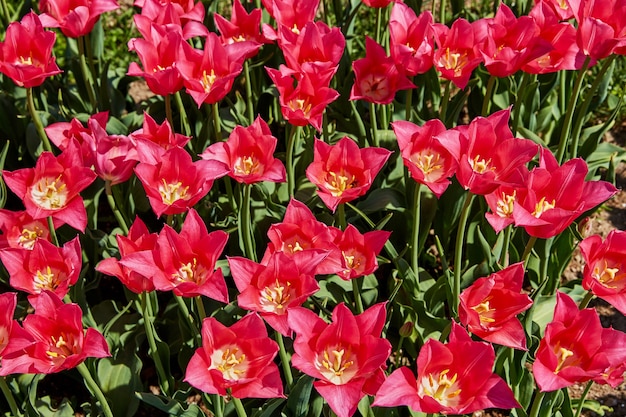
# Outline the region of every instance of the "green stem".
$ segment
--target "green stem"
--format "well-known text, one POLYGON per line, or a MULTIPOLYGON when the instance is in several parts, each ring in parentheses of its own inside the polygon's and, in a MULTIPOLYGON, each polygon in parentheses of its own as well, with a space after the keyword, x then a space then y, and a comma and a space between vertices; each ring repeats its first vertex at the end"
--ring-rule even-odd
POLYGON ((212 109, 213 125, 215 138, 215 142, 218 142, 222 140, 221 127, 219 112, 219 107, 218 102, 212 104, 212 109))
POLYGON ((37 113, 35 106, 33 95, 33 88, 26 88, 27 98, 27 104, 30 115, 33 122, 35 126, 36 130, 42 141, 43 149, 46 151, 52 152, 52 147, 47 135, 45 132, 42 122, 37 113))
MULTIPOLYGON (((439 22, 441 23, 445 23, 445 14, 446 0, 440 0, 440 6, 439 13, 440 11, 439 22)), ((434 0, 433 1, 434 3, 434 0)))
POLYGON ((247 417, 247 415, 242 403, 240 399, 232 396, 232 400, 235 407, 236 412, 238 416, 239 417, 247 417))
POLYGON ((93 52, 89 33, 84 36, 85 47, 87 58, 88 65, 94 81, 94 85, 99 86, 99 81, 98 74, 96 71, 94 63, 95 61, 93 56, 93 52))
POLYGON ((579 417, 582 411, 584 405, 585 399, 592 386, 594 382, 595 381, 591 380, 587 384, 580 398, 580 401, 577 408, 576 413, 574 417, 579 417))
MULTIPOLYGON (((195 322, 193 317, 190 313, 188 308, 183 298, 174 294, 174 297, 180 308, 188 324, 190 329, 194 335, 195 339, 199 339, 201 335, 195 322)), ((202 324, 200 321, 200 327, 202 324)))
POLYGON ((445 83, 445 85, 444 94, 441 100, 441 102, 439 114, 439 118, 447 127, 447 115, 446 117, 448 102, 449 104, 450 92, 450 87, 451 83, 448 79, 445 83))
POLYGON ((213 398, 214 410, 215 417, 223 417, 223 398, 220 394, 216 394, 211 396, 213 398))
POLYGON ((522 257, 524 268, 527 268, 528 261, 533 247, 537 241, 537 237, 531 236, 525 247, 522 257))
POLYGON ((154 362, 164 395, 169 395, 169 379, 161 361, 156 344, 155 331, 152 322, 154 319, 151 304, 148 299, 149 294, 146 292, 139 294, 141 299, 143 320, 147 339, 150 349, 149 353, 154 362))
POLYGON ((56 236, 56 231, 54 227, 53 220, 51 216, 47 216, 47 222, 51 238, 54 245, 58 247, 59 245, 59 241, 57 235, 56 236))
POLYGON ((481 115, 486 117, 489 113, 491 100, 497 77, 490 75, 487 85, 485 94, 482 106, 481 115))
POLYGON ((509 249, 513 228, 512 224, 506 227, 505 232, 500 259, 500 263, 505 269, 509 264, 509 249))
POLYGON ((293 159, 294 159, 295 144, 298 137, 299 139, 300 127, 296 126, 292 126, 290 134, 288 138, 287 146, 286 161, 286 165, 288 186, 289 196, 293 199, 295 192, 295 168, 293 159))
POLYGON ((357 313, 359 314, 363 313, 364 309, 361 294, 361 290, 359 284, 359 282, 360 278, 355 278, 351 279, 353 291, 357 313))
POLYGON ((325 108, 323 112, 322 127, 322 134, 323 140, 325 143, 329 143, 328 121, 328 118, 327 113, 325 108))
POLYGON ((376 42, 381 45, 382 45, 381 38, 382 34, 381 36, 382 30, 381 32, 382 20, 382 8, 377 8, 376 23, 376 42))
POLYGON ((345 212, 345 205, 346 204, 342 203, 337 206, 337 223, 339 227, 341 230, 345 230, 347 224, 345 212))
POLYGON ((571 135, 572 139, 572 143, 570 153, 570 159, 576 158, 582 126, 592 100, 600 84, 603 80, 605 74, 618 54, 613 54, 608 57, 603 64, 603 65, 598 73, 594 75, 594 80, 590 88, 586 91, 582 105, 578 112, 571 135))
POLYGON ((412 243, 411 249, 412 253, 412 261, 411 265, 416 278, 419 277, 418 269, 419 251, 419 226, 421 211, 420 194, 421 196, 421 184, 416 182, 416 186, 414 192, 414 202, 413 206, 414 210, 413 216, 412 239, 411 241, 412 243))
POLYGON ((529 83, 531 76, 529 73, 524 72, 519 87, 518 86, 515 102, 513 108, 512 126, 511 131, 512 129, 513 136, 516 136, 520 118, 521 118, 521 109, 523 101, 526 95, 526 89, 529 83))
POLYGON ((281 333, 275 330, 275 338, 279 346, 279 354, 283 371, 287 385, 287 388, 290 389, 293 384, 293 375, 292 375, 290 363, 288 355, 284 345, 283 337, 281 333))
POLYGON ((537 392, 532 404, 531 410, 529 414, 528 413, 528 417, 538 417, 541 408, 541 404, 545 396, 545 392, 537 392))
POLYGON ((0 2, 2 9, 3 22, 5 29, 8 28, 8 27, 11 22, 11 18, 9 10, 7 5, 6 0, 1 0, 0 2))
POLYGON ((377 118, 375 105, 374 103, 370 103, 370 124, 372 137, 372 141, 371 146, 378 147, 379 143, 377 131, 377 118))
POLYGON ((86 46, 87 42, 86 38, 83 36, 77 38, 77 43, 79 51, 79 59, 81 71, 83 77, 89 100, 92 110, 95 113, 97 110, 97 102, 91 74, 87 66, 86 46))
MULTIPOLYGON (((188 119, 184 105, 182 101, 181 95, 179 90, 174 96, 176 101, 176 103, 180 116, 181 122, 181 126, 185 135, 188 136, 192 133, 191 132, 188 119)), ((171 126, 173 130, 175 126, 171 126)))
POLYGON ((252 87, 251 83, 249 66, 248 60, 245 60, 243 68, 244 68, 245 83, 246 97, 246 106, 248 121, 249 124, 252 124, 254 121, 254 113, 255 115, 253 104, 252 87))
MULTIPOLYGON (((405 120, 407 121, 411 121, 412 113, 412 105, 413 89, 408 89, 410 90, 406 90, 405 109, 405 120)), ((413 76, 410 81, 413 82, 413 76)))
POLYGON ((574 111, 577 103, 578 97, 584 77, 590 62, 590 57, 587 56, 582 67, 579 71, 569 100, 563 125, 561 129, 561 133, 558 147, 556 155, 556 159, 560 164, 562 162, 564 157, 570 132, 570 128, 572 121, 574 111))
POLYGON ((107 401, 101 389, 97 383, 92 376, 86 365, 82 362, 76 366, 76 368, 83 378, 85 383, 88 387, 93 393, 96 397, 100 403, 100 406, 104 415, 107 417, 113 417, 113 414, 107 401))
POLYGON ((128 235, 129 230, 125 221, 121 213, 117 208, 114 196, 112 192, 112 186, 110 181, 105 181, 105 193, 107 197, 107 200, 119 225, 123 231, 125 235, 128 235))
POLYGON ((239 212, 239 236, 243 244, 242 247, 245 257, 255 262, 257 261, 255 248, 254 237, 251 227, 251 194, 252 184, 242 184, 242 201, 239 212))
POLYGON ((167 94, 164 98, 164 100, 166 115, 167 120, 172 128, 172 130, 174 125, 173 123, 173 119, 171 101, 171 95, 167 94))
POLYGON ((395 366, 396 369, 400 367, 401 366, 402 358, 401 351, 403 343, 406 337, 400 336, 399 342, 398 344, 396 357, 395 366))
POLYGON ((8 403, 11 410, 11 414, 15 416, 22 416, 21 412, 20 412, 12 392, 6 381, 5 377, 0 377, 0 389, 3 393, 8 403))
POLYGON ((465 237, 467 222, 474 195, 471 193, 467 192, 464 204, 462 209, 457 231, 457 235, 455 245, 454 272, 453 290, 452 293, 453 310, 455 317, 458 313, 458 309, 461 283, 463 249, 465 244, 465 237))
POLYGON ((203 321, 207 316, 203 301, 201 296, 197 295, 199 296, 194 297, 198 313, 199 321, 201 324, 203 321))
POLYGON ((587 307, 589 303, 594 297, 595 296, 592 291, 588 291, 585 295, 585 297, 581 301, 579 305, 579 309, 581 310, 587 307))
MULTIPOLYGON (((367 138, 367 131, 365 125, 361 116, 356 107, 355 101, 351 100, 350 99, 350 103, 354 116, 355 114, 357 126, 359 130, 359 147, 365 147, 365 141, 367 138)), ((362 4, 361 2, 357 4, 362 4)))

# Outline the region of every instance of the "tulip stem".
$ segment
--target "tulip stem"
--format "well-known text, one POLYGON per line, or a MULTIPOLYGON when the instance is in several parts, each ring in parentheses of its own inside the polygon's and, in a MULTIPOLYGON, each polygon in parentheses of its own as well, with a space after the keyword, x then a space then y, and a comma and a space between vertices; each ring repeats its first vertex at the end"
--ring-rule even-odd
POLYGON ((214 143, 220 142, 222 138, 221 127, 218 102, 216 102, 212 104, 212 109, 213 125, 215 137, 215 141, 214 143))
POLYGON ((526 90, 530 80, 531 74, 524 72, 519 86, 518 87, 513 109, 512 125, 511 130, 514 137, 516 136, 517 131, 519 123, 519 119, 521 118, 521 108, 524 99, 526 95, 526 90))
POLYGON ((451 82, 449 80, 445 80, 445 87, 443 96, 441 100, 441 102, 439 114, 439 118, 444 124, 444 125, 448 126, 447 122, 447 118, 446 114, 450 96, 450 91, 451 87, 450 86, 451 82))
MULTIPOLYGON (((355 115, 357 126, 359 130, 359 147, 365 147, 365 141, 367 138, 367 132, 361 116, 358 110, 354 101, 350 99, 350 104, 354 115, 355 115)), ((362 3, 357 3, 360 4, 362 3)))
POLYGON ((359 282, 360 278, 353 278, 351 279, 352 283, 353 291, 357 313, 359 314, 363 313, 364 309, 362 300, 361 295, 361 290, 359 284, 359 282))
POLYGON ((501 252, 500 259, 500 263, 504 268, 508 267, 509 263, 509 248, 512 235, 513 227, 512 225, 508 225, 505 230, 504 239, 501 252))
POLYGON ((346 221, 345 209, 345 205, 344 203, 340 203, 337 207, 337 223, 339 227, 341 230, 345 230, 347 222, 346 221))
POLYGON ((295 144, 300 134, 300 127, 293 125, 287 142, 286 165, 288 185, 289 196, 293 199, 295 192, 295 168, 293 159, 294 159, 295 144))
POLYGON ((164 97, 165 110, 166 114, 166 118, 173 130, 174 123, 173 125, 173 119, 171 101, 171 97, 169 94, 164 97))
POLYGON ((411 254, 412 254, 411 263, 412 269, 417 281, 419 281, 418 265, 419 259, 419 225, 421 213, 421 204, 420 200, 421 190, 421 184, 416 182, 416 186, 414 192, 414 202, 413 207, 414 211, 413 216, 412 241, 411 254))
POLYGON ((203 301, 201 296, 197 295, 199 296, 194 297, 196 306, 198 312, 199 322, 202 323, 203 321, 207 316, 203 301))
MULTIPOLYGON (((177 295, 173 295, 180 308, 195 338, 200 338, 200 333, 194 321, 193 317, 190 313, 188 308, 183 298, 177 295)), ((201 327, 201 321, 200 324, 201 327)))
POLYGON ((79 59, 81 71, 83 77, 89 100, 92 110, 95 113, 97 110, 97 103, 91 75, 87 66, 86 57, 86 47, 87 41, 84 35, 76 39, 79 51, 79 59))
POLYGON ((526 269, 527 265, 527 264, 534 245, 535 245, 536 241, 537 241, 537 237, 533 236, 531 236, 525 247, 522 257, 522 260, 526 269))
POLYGON ((92 376, 86 365, 82 362, 76 366, 76 368, 83 378, 86 385, 93 393, 96 397, 100 403, 101 408, 103 413, 106 417, 113 417, 113 414, 108 403, 104 394, 99 386, 92 376))
POLYGON ((246 99, 246 106, 248 121, 249 124, 252 124, 254 121, 254 114, 255 114, 253 105, 252 86, 250 75, 250 72, 248 60, 245 60, 243 66, 245 79, 246 99))
POLYGON ((322 127, 322 136, 325 143, 329 143, 328 121, 328 118, 327 113, 325 108, 323 112, 322 127))
POLYGON ((496 82, 496 77, 491 74, 486 87, 485 97, 484 97, 482 106, 481 115, 485 117, 489 114, 490 109, 490 105, 493 94, 494 89, 496 82))
POLYGON ((153 359, 164 394, 167 396, 169 392, 169 380, 164 368, 156 345, 155 332, 152 322, 154 318, 150 301, 148 299, 149 293, 144 292, 139 295, 141 299, 142 309, 142 313, 146 335, 150 350, 149 354, 153 359))
POLYGON ((211 395, 211 396, 213 400, 214 410, 215 417, 223 417, 223 397, 218 394, 214 394, 216 395, 211 395))
MULTIPOLYGON (((406 90, 405 107, 405 120, 407 121, 411 121, 412 115, 412 103, 413 89, 408 89, 410 90, 406 90)), ((413 76, 410 81, 413 82, 413 76)))
POLYGON ((6 399, 11 410, 12 415, 21 417, 22 415, 20 412, 12 392, 6 381, 5 377, 0 377, 0 387, 6 399))
POLYGON ((125 235, 128 235, 129 230, 125 221, 120 211, 118 210, 112 190, 112 186, 110 181, 105 181, 105 192, 109 205, 112 210, 115 217, 118 223, 125 235))
POLYGON ((235 407, 236 412, 238 416, 239 417, 247 417, 247 415, 242 403, 240 399, 232 396, 232 400, 235 407))
POLYGON ((284 344, 283 335, 279 332, 275 330, 275 339, 279 346, 279 354, 283 371, 287 385, 287 389, 291 388, 293 384, 293 377, 290 364, 289 358, 284 344))
MULTIPOLYGON (((181 126, 185 135, 189 136, 191 131, 190 130, 189 122, 187 116, 180 92, 179 91, 175 93, 175 98, 181 121, 181 126)), ((172 125, 172 130, 175 127, 172 125)))
POLYGON ((5 29, 10 25, 11 21, 11 16, 7 5, 6 0, 0 0, 1 5, 2 9, 2 18, 5 29))
POLYGON ((50 234, 52 241, 55 245, 55 246, 59 247, 59 243, 55 228, 53 222, 52 216, 48 216, 47 218, 47 222, 50 234))
POLYGON ((594 382, 593 380, 590 380, 585 387, 585 388, 580 398, 578 406, 575 414, 574 417, 579 417, 581 413, 584 406, 585 400, 586 397, 592 386, 594 382))
POLYGON ((244 255, 247 258, 255 262, 257 261, 253 232, 251 226, 251 194, 252 184, 241 184, 242 190, 242 201, 239 210, 239 226, 238 224, 239 237, 244 255))
POLYGON ((586 71, 587 71, 591 58, 587 56, 582 67, 579 70, 568 104, 562 128, 557 151, 556 158, 559 163, 562 163, 567 145, 567 141, 570 133, 570 129, 573 117, 573 114, 577 103, 578 97, 586 71))
POLYGON ((591 290, 585 294, 585 296, 581 301, 579 305, 579 309, 581 310, 587 307, 589 303, 593 298, 595 296, 591 290))
POLYGON ((529 414, 528 413, 528 417, 538 417, 541 408, 541 404, 545 396, 545 392, 538 391, 540 392, 537 392, 533 401, 531 410, 529 414))
POLYGON ((455 245, 454 276, 452 296, 453 297, 452 304, 453 311, 455 316, 458 314, 458 310, 461 282, 462 264, 463 250, 465 242, 465 237, 467 222, 473 200, 474 194, 467 192, 459 221, 455 245))
POLYGON ((33 122, 35 126, 36 130, 42 141, 43 149, 46 151, 52 152, 52 147, 44 128, 40 118, 39 117, 36 110, 33 95, 33 88, 26 88, 27 98, 27 104, 30 115, 33 122))
POLYGON ((371 146, 378 147, 379 145, 379 141, 377 131, 377 118, 375 104, 374 102, 370 103, 370 124, 372 135, 372 141, 371 146))
POLYGON ((606 59, 598 73, 594 75, 594 80, 590 88, 586 91, 582 105, 578 112, 578 114, 573 127, 571 136, 572 138, 572 143, 570 153, 570 160, 577 156, 578 147, 582 126, 592 100, 600 84, 604 79, 605 74, 617 56, 617 54, 612 54, 606 59))

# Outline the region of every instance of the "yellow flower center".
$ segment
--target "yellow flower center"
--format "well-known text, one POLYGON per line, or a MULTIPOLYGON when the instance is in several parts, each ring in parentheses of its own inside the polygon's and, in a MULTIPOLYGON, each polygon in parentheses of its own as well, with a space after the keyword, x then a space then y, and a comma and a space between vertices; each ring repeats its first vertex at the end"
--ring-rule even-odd
POLYGON ((430 149, 427 149, 423 151, 412 155, 410 159, 422 172, 424 176, 424 180, 427 182, 435 182, 444 176, 444 172, 440 154, 430 149))
POLYGON ((211 356, 211 364, 208 370, 216 369, 222 372, 224 379, 232 381, 236 381, 245 376, 245 372, 247 371, 246 356, 245 354, 239 352, 239 348, 235 346, 228 346, 228 347, 216 350, 211 356))
POLYGON ((345 173, 343 171, 338 174, 334 172, 329 172, 324 185, 326 189, 330 192, 333 197, 341 197, 345 191, 352 188, 356 186, 357 182, 354 175, 350 177, 343 175, 345 173))
POLYGON ((238 157, 235 161, 233 169, 235 174, 241 176, 246 175, 250 175, 259 172, 260 165, 258 160, 253 155, 249 156, 243 157, 238 157))
POLYGON ((204 89, 205 93, 209 93, 211 89, 217 78, 215 72, 212 68, 210 72, 208 75, 206 70, 203 70, 202 76, 201 83, 204 89))
POLYGON ((19 58, 18 56, 19 62, 22 65, 34 65, 33 61, 32 56, 25 57, 21 56, 19 58))
POLYGON ((43 236, 43 230, 38 226, 34 226, 34 229, 32 230, 24 228, 18 238, 18 244, 24 248, 30 250, 34 247, 34 244, 37 239, 43 236))
POLYGON ((74 345, 73 337, 69 337, 63 333, 57 339, 55 336, 51 336, 51 342, 49 346, 49 350, 46 351, 46 353, 50 359, 62 358, 66 358, 74 353, 73 349, 74 345))
POLYGON ((546 201, 546 197, 542 197, 536 204, 535 209, 532 214, 535 218, 540 218, 543 213, 554 208, 555 208, 555 203, 556 203, 554 199, 550 202, 546 201))
POLYGON ((572 366, 576 361, 574 352, 565 348, 561 347, 557 345, 557 347, 554 353, 557 355, 557 366, 554 371, 554 375, 561 371, 563 367, 572 366))
POLYGON ((449 48, 446 48, 445 53, 440 57, 439 62, 439 66, 441 66, 448 70, 454 70, 454 77, 459 77, 462 73, 463 69, 469 62, 468 58, 466 53, 461 54, 457 52, 451 52, 449 48))
POLYGON ((167 205, 172 205, 175 201, 183 199, 184 200, 187 196, 188 186, 183 187, 182 182, 171 183, 167 183, 165 179, 162 179, 162 183, 158 189, 160 194, 162 198, 163 203, 167 205))
POLYGON ((326 379, 335 385, 341 385, 347 383, 357 372, 357 367, 354 360, 351 360, 351 352, 340 346, 326 348, 321 355, 318 355, 315 361, 315 366, 326 379))
POLYGON ((274 284, 266 287, 261 292, 260 303, 264 311, 271 312, 278 314, 284 314, 287 306, 295 293, 289 281, 284 284, 280 283, 277 278, 274 284))
POLYGON ((61 278, 58 274, 53 272, 49 266, 47 266, 44 271, 38 270, 34 278, 33 283, 35 291, 40 292, 43 290, 48 290, 52 291, 56 290, 59 286, 61 282, 61 278))
POLYGON ((621 281, 626 275, 624 272, 621 272, 621 264, 611 265, 614 267, 609 267, 607 260, 603 259, 603 260, 595 263, 594 268, 592 273, 592 277, 597 280, 603 285, 608 288, 618 288, 619 281, 621 281))
POLYGON ((490 300, 492 297, 490 296, 477 305, 470 308, 473 310, 479 315, 480 321, 482 323, 492 323, 496 320, 492 318, 490 313, 496 311, 490 307, 490 300))
POLYGON ((499 216, 504 218, 509 217, 513 214, 515 198, 516 198, 516 191, 514 191, 513 194, 507 194, 502 191, 501 196, 498 200, 496 204, 496 214, 499 216))
POLYGON ((480 155, 476 155, 473 159, 468 159, 471 167, 473 171, 479 174, 483 174, 487 171, 494 171, 496 167, 490 166, 491 162, 491 157, 487 161, 483 158, 482 160, 480 155))
POLYGON ((299 110, 303 112, 305 118, 306 118, 310 117, 310 113, 312 108, 312 104, 310 103, 308 99, 293 99, 288 102, 287 105, 292 111, 297 111, 299 110))
POLYGON ((458 388, 457 379, 457 374, 455 373, 452 378, 448 378, 449 369, 444 369, 436 378, 431 374, 423 377, 419 388, 418 393, 421 397, 428 396, 434 399, 443 406, 452 406, 457 402, 457 398, 462 390, 458 388))
POLYGON ((186 263, 182 263, 177 272, 172 275, 174 282, 179 283, 188 282, 192 282, 201 285, 205 280, 207 276, 207 272, 206 268, 202 265, 198 265, 197 259, 193 258, 191 262, 186 263))
POLYGON ((35 204, 44 209, 49 210, 57 210, 63 208, 67 203, 68 198, 67 185, 61 180, 62 175, 55 178, 49 177, 42 178, 34 184, 30 191, 31 197, 35 204))

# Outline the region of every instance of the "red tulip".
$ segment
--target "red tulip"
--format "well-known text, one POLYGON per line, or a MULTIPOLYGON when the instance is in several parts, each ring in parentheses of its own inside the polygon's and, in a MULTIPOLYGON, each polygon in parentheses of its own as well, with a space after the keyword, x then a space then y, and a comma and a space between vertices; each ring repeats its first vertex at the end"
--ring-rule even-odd
MULTIPOLYGON (((314 21, 319 5, 319 0, 262 0, 263 5, 266 9, 270 16, 274 18, 279 28, 283 26, 291 30, 295 33, 299 33, 306 24, 314 21)), ((263 25, 263 32, 268 39, 275 40, 279 37, 272 28, 267 25, 263 25)))
POLYGON ((598 314, 594 309, 590 308, 579 310, 575 302, 569 296, 557 291, 557 300, 553 321, 546 326, 544 337, 540 342, 532 368, 535 379, 541 391, 554 391, 574 384, 578 382, 585 382, 593 379, 597 382, 608 382, 617 385, 623 381, 623 377, 617 381, 609 375, 615 370, 621 367, 626 360, 626 351, 622 348, 626 342, 626 334, 610 328, 602 328, 598 314))
MULTIPOLYGON (((151 274, 146 271, 136 271, 123 265, 118 259, 111 257, 102 260, 97 264, 95 269, 101 273, 116 277, 131 291, 138 294, 145 292, 149 292, 155 289, 151 274)), ((150 264, 154 264, 154 259, 152 256, 152 252, 156 245, 158 235, 155 233, 150 234, 144 223, 137 217, 131 226, 127 237, 120 234, 115 235, 120 254, 122 260, 129 255, 138 252, 143 252, 150 264)))
POLYGON ((95 163, 96 145, 90 125, 94 122, 98 124, 102 129, 106 129, 107 122, 109 118, 109 112, 100 112, 90 116, 85 127, 81 121, 74 117, 70 122, 59 122, 51 124, 45 127, 45 131, 51 141, 64 152, 70 144, 74 140, 79 144, 85 167, 92 167, 95 163))
POLYGON ((194 387, 204 392, 223 396, 230 395, 236 398, 269 398, 284 397, 282 383, 278 369, 273 360, 279 349, 278 344, 268 337, 265 325, 257 314, 249 314, 230 327, 226 327, 214 318, 206 318, 202 324, 202 347, 197 349, 188 364, 184 380, 194 387))
POLYGON ((286 182, 285 168, 281 161, 275 158, 273 154, 277 144, 277 139, 272 135, 268 125, 262 118, 258 117, 250 127, 236 126, 231 133, 227 141, 212 144, 200 155, 202 159, 219 161, 227 167, 229 176, 241 183, 249 184, 262 181, 281 182, 286 182))
POLYGON ((558 16, 558 20, 563 21, 569 20, 574 17, 573 11, 569 4, 569 0, 535 0, 535 7, 542 5, 544 5, 548 7, 558 16))
POLYGON ((141 162, 155 165, 160 161, 167 150, 177 147, 182 148, 188 143, 191 138, 178 133, 174 132, 169 122, 166 119, 162 124, 158 124, 148 113, 144 113, 144 119, 142 127, 129 135, 137 144, 137 151, 138 157, 141 162))
POLYGON ((343 303, 336 306, 332 315, 332 323, 328 324, 321 318, 309 310, 299 307, 290 312, 288 319, 289 324, 296 334, 293 346, 295 352, 291 359, 294 367, 316 379, 313 385, 338 417, 348 417, 354 415, 358 403, 366 394, 373 395, 377 390, 384 379, 383 371, 391 350, 390 342, 380 336, 385 320, 386 313, 384 303, 374 305, 361 314, 355 317, 343 303))
POLYGON ((3 170, 3 177, 7 185, 24 203, 26 211, 35 219, 42 219, 50 216, 57 221, 64 222, 80 231, 84 231, 87 223, 87 219, 85 207, 79 193, 95 180, 96 175, 90 168, 85 168, 76 142, 72 141, 66 150, 57 157, 49 152, 43 152, 37 160, 35 168, 25 168, 11 172, 3 170))
POLYGON ((27 316, 22 323, 25 333, 14 343, 19 343, 23 349, 3 356, 0 371, 0 375, 6 375, 16 373, 31 373, 50 374, 74 368, 88 357, 104 358, 110 355, 106 340, 101 333, 92 328, 83 331, 82 318, 83 314, 81 308, 76 304, 65 304, 53 293, 44 290, 34 301, 35 313, 27 316))
POLYGON ((328 69, 333 68, 333 75, 343 54, 345 46, 345 39, 340 29, 336 27, 330 28, 324 22, 319 21, 315 22, 308 22, 299 33, 295 33, 287 27, 281 27, 279 33, 280 35, 279 44, 285 58, 286 63, 289 68, 298 71, 302 71, 302 66, 306 63, 319 71, 325 73, 328 69))
MULTIPOLYGON (((174 24, 181 27, 194 26, 194 31, 198 27, 203 26, 205 15, 205 7, 201 1, 195 2, 192 0, 135 0, 134 6, 141 8, 141 15, 145 17, 150 21, 159 25, 174 24)), ((208 32, 205 26, 204 30, 200 30, 199 36, 205 36, 208 32)), ((189 39, 186 35, 184 39, 189 39)))
POLYGON ((579 245, 582 254, 585 261, 585 265, 583 273, 583 287, 611 304, 622 313, 626 315, 626 271, 624 261, 626 257, 626 232, 618 230, 612 230, 604 241, 598 234, 585 238, 579 245))
POLYGON ((620 0, 602 0, 598 1, 582 0, 568 0, 578 24, 577 33, 577 42, 584 54, 588 56, 593 60, 598 60, 607 57, 613 53, 622 54, 626 53, 626 18, 626 4, 620 0))
POLYGON ((124 135, 109 135, 103 127, 95 120, 88 121, 96 147, 95 173, 102 179, 109 182, 113 185, 119 184, 129 180, 133 173, 133 169, 139 160, 135 142, 131 137, 124 135))
MULTIPOLYGON (((3 359, 13 353, 21 350, 22 348, 31 344, 32 340, 31 336, 23 330, 18 321, 13 318, 17 304, 17 294, 13 292, 0 293, 0 355, 3 359)), ((3 364, 0 364, 0 375, 5 375, 3 364)))
POLYGON ((260 30, 260 26, 262 15, 262 9, 254 9, 248 14, 239 0, 234 0, 232 7, 232 15, 230 21, 215 12, 214 16, 215 24, 221 35, 222 42, 225 44, 239 43, 245 45, 246 50, 245 57, 246 59, 255 55, 263 44, 269 42, 263 35, 260 30))
POLYGON ((0 249, 11 248, 21 248, 31 250, 38 239, 48 240, 50 243, 51 239, 49 229, 46 221, 42 219, 35 220, 25 211, 20 211, 16 212, 4 209, 0 209, 0 230, 2 233, 0 236, 0 249))
POLYGON ((228 262, 235 285, 240 293, 237 300, 239 307, 259 313, 271 327, 285 336, 291 337, 292 331, 288 324, 288 314, 293 308, 302 304, 310 296, 320 289, 314 275, 316 267, 326 256, 326 251, 309 250, 299 252, 289 256, 281 252, 274 252, 264 263, 259 264, 245 258, 237 257, 229 257, 228 262))
POLYGON ((398 121, 391 124, 397 138, 404 164, 409 170, 411 177, 416 181, 425 185, 439 198, 451 183, 449 179, 457 169, 457 161, 445 146, 437 139, 437 135, 447 130, 441 121, 437 119, 427 121, 422 127, 407 121, 398 121))
POLYGON ((40 18, 44 27, 59 28, 65 36, 72 38, 77 38, 88 34, 92 31, 94 26, 102 13, 117 9, 119 6, 115 0, 39 0, 40 18))
POLYGON ((306 170, 306 177, 318 187, 318 195, 330 210, 334 212, 338 204, 348 202, 367 193, 374 179, 389 157, 391 152, 385 149, 372 147, 362 149, 350 138, 344 137, 334 145, 329 145, 320 140, 315 140, 313 161, 306 170))
POLYGON ((30 88, 39 86, 49 77, 62 72, 55 62, 52 52, 56 37, 54 32, 44 30, 39 18, 35 13, 31 12, 22 18, 21 22, 12 22, 6 30, 4 42, 0 42, 0 72, 11 78, 14 83, 21 87, 30 88))
POLYGON ((152 207, 157 216, 183 213, 193 206, 209 192, 214 180, 226 174, 227 170, 224 165, 216 161, 206 161, 202 160, 193 162, 190 155, 183 148, 175 147, 165 152, 159 162, 155 165, 141 162, 135 168, 135 172, 142 184, 152 207))
POLYGON ((390 47, 391 56, 395 63, 397 69, 404 74, 410 76, 426 73, 433 65, 434 43, 433 16, 428 10, 417 16, 413 10, 408 6, 400 2, 395 2, 392 8, 389 23, 390 47))
POLYGON ((341 252, 341 263, 335 273, 344 280, 349 280, 371 274, 378 269, 377 257, 390 236, 391 232, 377 230, 361 234, 355 226, 349 224, 344 231, 336 228, 331 228, 331 232, 335 235, 334 243, 341 252))
POLYGON ((388 104, 392 102, 397 91, 402 90, 417 88, 411 81, 399 72, 392 58, 388 57, 385 52, 384 48, 369 37, 366 37, 366 57, 353 61, 353 67, 355 75, 355 80, 351 91, 350 100, 362 99, 372 103, 384 104, 388 104))
POLYGON ((461 326, 453 322, 448 344, 444 344, 435 339, 428 339, 419 352, 417 360, 417 379, 407 367, 399 368, 389 376, 377 392, 373 406, 395 407, 401 405, 408 405, 412 410, 426 413, 465 414, 486 408, 499 408, 508 409, 520 407, 511 390, 503 379, 492 371, 495 355, 492 345, 482 342, 474 342, 461 326))
POLYGON ((522 263, 517 263, 487 277, 480 278, 460 294, 459 318, 462 324, 466 326, 469 331, 486 341, 517 349, 526 350, 526 338, 523 327, 516 316, 531 307, 532 301, 528 295, 521 293, 524 276, 524 268, 522 263))
POLYGON ((0 251, 0 258, 10 276, 10 284, 13 288, 21 290, 33 295, 37 295, 44 291, 51 291, 61 299, 69 292, 69 288, 77 282, 82 268, 81 245, 77 237, 58 248, 48 241, 41 239, 36 240, 32 250, 13 248, 0 251))

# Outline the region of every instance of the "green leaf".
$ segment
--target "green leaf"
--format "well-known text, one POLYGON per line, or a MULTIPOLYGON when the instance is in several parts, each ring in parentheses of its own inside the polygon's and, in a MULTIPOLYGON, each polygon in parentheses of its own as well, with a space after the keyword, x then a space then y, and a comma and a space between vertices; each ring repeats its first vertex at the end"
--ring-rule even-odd
POLYGON ((97 370, 97 375, 100 382, 100 386, 109 401, 113 415, 118 416, 133 416, 137 410, 139 405, 139 400, 134 394, 134 392, 141 389, 142 385, 139 376, 142 366, 141 360, 134 352, 128 349, 122 349, 115 359, 111 358, 103 358, 98 361, 97 370))
POLYGON ((53 401, 50 396, 45 396, 40 398, 36 401, 37 411, 41 417, 74 417, 75 413, 72 407, 67 398, 63 398, 59 404, 53 407, 53 401))
POLYGON ((274 417, 279 415, 278 408, 284 404, 286 400, 283 398, 275 398, 265 403, 263 408, 261 408, 254 413, 251 417, 274 417))
POLYGON ((313 387, 313 378, 307 375, 304 375, 300 377, 291 391, 285 408, 290 411, 293 417, 306 417, 309 409, 309 401, 313 387))

